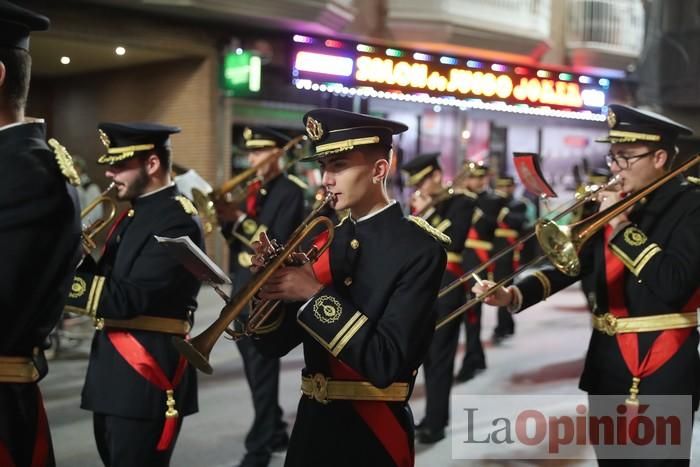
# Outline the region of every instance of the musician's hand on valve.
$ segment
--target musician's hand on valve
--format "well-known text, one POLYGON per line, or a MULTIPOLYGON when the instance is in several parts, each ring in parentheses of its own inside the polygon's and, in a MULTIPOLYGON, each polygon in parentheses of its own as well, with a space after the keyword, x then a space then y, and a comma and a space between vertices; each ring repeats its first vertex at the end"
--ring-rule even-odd
POLYGON ((253 255, 250 260, 252 264, 250 268, 252 273, 256 273, 266 265, 270 256, 274 251, 274 247, 272 243, 265 232, 262 232, 259 237, 259 240, 252 243, 251 246, 253 250, 253 255))
MULTIPOLYGON (((506 307, 512 304, 513 294, 510 288, 499 287, 499 290, 483 300, 483 303, 494 306, 501 307, 506 307)), ((487 280, 483 280, 480 284, 476 284, 471 288, 472 292, 478 296, 482 295, 494 286, 494 282, 487 280)))
POLYGON ((217 217, 220 223, 227 222, 236 222, 244 213, 240 210, 238 205, 234 203, 228 202, 223 200, 215 202, 215 206, 217 217))
POLYGON ((263 299, 291 301, 306 301, 321 290, 324 286, 315 278, 310 262, 301 266, 295 267, 285 267, 277 270, 265 284, 261 288, 258 296, 263 299))

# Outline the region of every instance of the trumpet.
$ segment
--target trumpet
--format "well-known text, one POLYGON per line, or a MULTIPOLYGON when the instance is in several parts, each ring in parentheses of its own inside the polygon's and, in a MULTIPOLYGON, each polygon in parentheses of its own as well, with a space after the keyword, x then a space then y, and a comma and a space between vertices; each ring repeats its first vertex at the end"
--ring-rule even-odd
MULTIPOLYGON (((700 162, 700 154, 697 154, 683 164, 633 194, 622 199, 606 209, 573 224, 560 226, 553 219, 540 219, 536 224, 534 233, 543 251, 543 255, 535 258, 505 278, 499 281, 485 292, 469 301, 441 319, 437 323, 435 329, 440 328, 492 294, 527 268, 539 262, 544 259, 548 259, 560 272, 570 276, 577 276, 581 273, 580 252, 585 243, 611 220, 624 212, 640 200, 666 183, 700 162)), ((570 212, 589 197, 585 197, 565 212, 570 212)), ((466 274, 473 275, 477 273, 471 271, 466 274)))
MULTIPOLYGON (((238 328, 234 327, 228 327, 225 332, 235 340, 244 337, 250 337, 257 333, 260 328, 263 327, 270 317, 280 304, 280 300, 262 300, 255 303, 245 324, 238 328)), ((312 245, 308 251, 304 253, 300 259, 290 258, 284 266, 289 266, 298 267, 309 262, 314 263, 326 249, 330 246, 333 230, 329 227, 329 236, 320 249, 317 245, 312 245)), ((319 204, 316 205, 292 235, 292 238, 299 233, 304 226, 309 224, 333 198, 332 194, 328 193, 319 204)), ((275 242, 273 242, 273 247, 276 247, 275 242)), ((231 324, 236 324, 236 320, 231 324)))
POLYGON ((117 209, 116 203, 107 195, 116 185, 113 181, 101 194, 87 205, 81 212, 81 219, 84 219, 99 206, 104 206, 104 212, 107 214, 93 221, 88 225, 84 225, 82 229, 81 242, 83 250, 86 255, 90 254, 92 250, 96 248, 96 243, 95 238, 115 217, 117 209))
MULTIPOLYGON (((325 203, 307 217, 294 232, 285 245, 274 252, 273 256, 263 268, 256 272, 248 284, 231 299, 222 295, 227 302, 219 316, 207 329, 197 336, 189 340, 178 337, 173 337, 173 344, 182 355, 195 367, 206 374, 213 374, 213 369, 209 361, 211 351, 216 342, 223 333, 233 334, 236 338, 240 337, 236 331, 229 328, 261 288, 278 269, 290 263, 292 256, 306 239, 313 234, 318 226, 323 225, 328 229, 328 238, 321 248, 311 252, 316 260, 330 245, 334 235, 334 223, 327 217, 321 216, 311 219, 325 204, 325 203)), ((253 311, 245 330, 244 335, 250 335, 256 332, 276 307, 278 303, 266 301, 262 301, 253 311)), ((333 199, 330 193, 326 198, 326 203, 333 199)))
MULTIPOLYGON (((218 202, 223 201, 236 204, 242 203, 247 195, 248 188, 254 183, 264 181, 256 174, 259 168, 278 159, 295 146, 307 138, 303 134, 292 139, 281 148, 272 152, 255 164, 229 179, 219 187, 207 194, 196 188, 192 189, 193 201, 203 221, 204 230, 207 235, 217 228, 218 222, 215 205, 218 202)), ((283 171, 299 161, 300 157, 291 160, 284 166, 283 171)))

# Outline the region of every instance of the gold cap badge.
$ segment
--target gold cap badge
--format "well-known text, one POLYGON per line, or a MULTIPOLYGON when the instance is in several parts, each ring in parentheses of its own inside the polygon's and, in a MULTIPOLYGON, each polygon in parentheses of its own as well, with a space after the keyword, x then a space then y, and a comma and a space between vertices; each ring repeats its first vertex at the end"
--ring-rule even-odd
POLYGON ((611 110, 613 109, 608 109, 607 117, 607 121, 609 128, 613 128, 616 124, 617 123, 617 119, 615 113, 611 110))
POLYGON ((110 148, 111 142, 108 136, 103 130, 99 129, 98 131, 100 140, 102 143, 106 148, 110 148))
POLYGON ((317 141, 321 139, 324 134, 322 124, 318 121, 311 117, 308 117, 306 124, 306 131, 309 136, 313 141, 317 141))

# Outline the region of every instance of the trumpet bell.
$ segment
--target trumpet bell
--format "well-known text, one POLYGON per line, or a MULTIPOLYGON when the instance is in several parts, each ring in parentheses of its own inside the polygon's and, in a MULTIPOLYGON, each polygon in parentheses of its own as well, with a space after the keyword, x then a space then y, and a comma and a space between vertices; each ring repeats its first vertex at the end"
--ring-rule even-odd
POLYGON ((577 276, 581 270, 581 266, 576 246, 572 238, 572 229, 568 226, 561 226, 550 220, 545 219, 540 221, 536 225, 536 235, 541 248, 550 261, 558 270, 567 275, 572 276, 577 276))
POLYGON ((209 375, 213 374, 213 368, 208 360, 208 356, 203 355, 195 346, 195 345, 180 337, 175 336, 172 340, 174 346, 186 360, 196 368, 204 373, 209 375))

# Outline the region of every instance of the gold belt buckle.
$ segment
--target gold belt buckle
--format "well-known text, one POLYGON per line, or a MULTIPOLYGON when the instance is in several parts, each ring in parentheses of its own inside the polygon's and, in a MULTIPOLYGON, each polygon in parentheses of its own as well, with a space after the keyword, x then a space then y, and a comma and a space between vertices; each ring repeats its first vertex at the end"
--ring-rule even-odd
POLYGON ((613 314, 609 313, 605 313, 602 317, 601 321, 603 330, 606 334, 610 336, 614 336, 617 332, 617 318, 613 314))
POLYGON ((330 378, 326 378, 323 374, 317 373, 313 375, 311 380, 312 386, 312 392, 311 397, 321 404, 328 404, 328 391, 327 386, 330 378))

